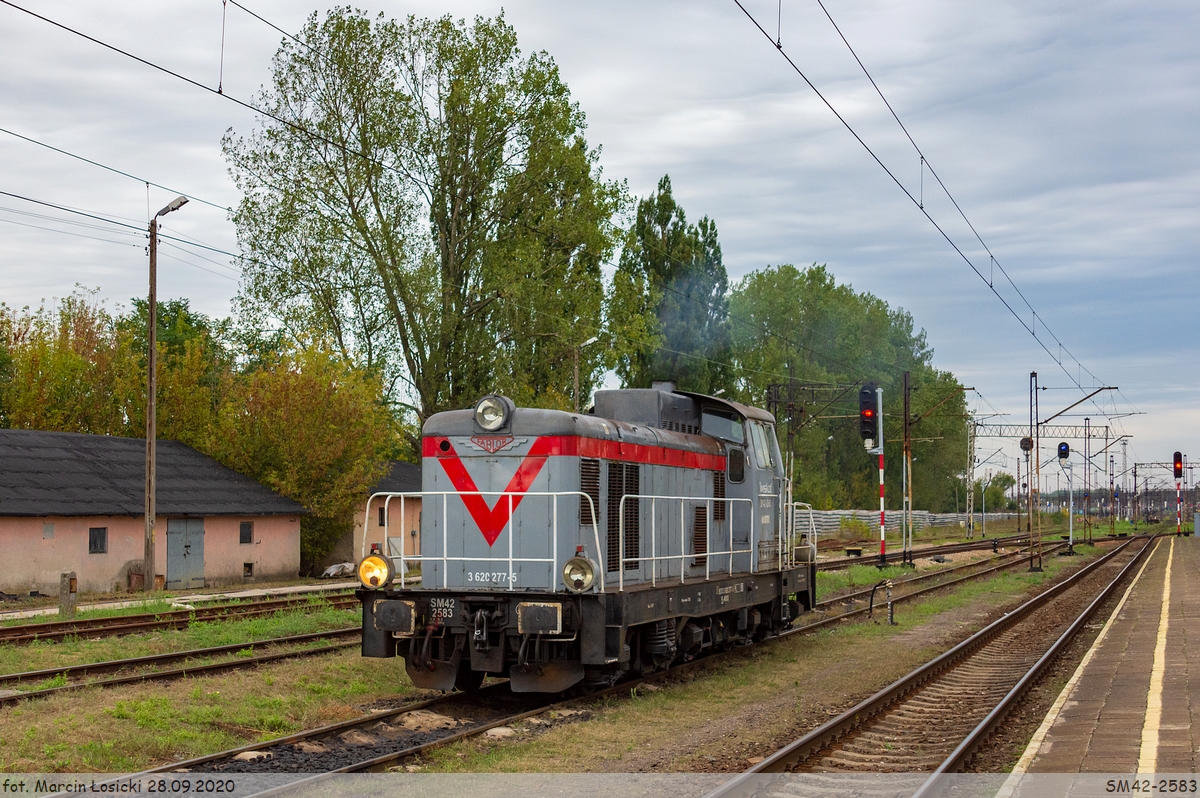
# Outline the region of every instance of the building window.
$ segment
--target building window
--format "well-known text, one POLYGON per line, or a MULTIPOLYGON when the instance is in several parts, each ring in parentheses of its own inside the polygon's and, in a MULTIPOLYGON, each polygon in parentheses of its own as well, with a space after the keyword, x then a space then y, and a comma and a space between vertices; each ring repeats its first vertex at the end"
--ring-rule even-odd
POLYGON ((253 521, 245 521, 240 522, 239 537, 239 544, 251 544, 254 542, 253 537, 253 521))
POLYGON ((43 523, 43 539, 47 540, 54 539, 55 535, 55 523, 43 523))
POLYGON ((386 510, 384 506, 380 506, 378 509, 378 525, 383 528, 386 524, 386 510))
POLYGON ((89 529, 89 553, 107 553, 107 527, 95 527, 89 529))
POLYGON ((254 563, 243 563, 243 576, 247 578, 253 577, 254 563))

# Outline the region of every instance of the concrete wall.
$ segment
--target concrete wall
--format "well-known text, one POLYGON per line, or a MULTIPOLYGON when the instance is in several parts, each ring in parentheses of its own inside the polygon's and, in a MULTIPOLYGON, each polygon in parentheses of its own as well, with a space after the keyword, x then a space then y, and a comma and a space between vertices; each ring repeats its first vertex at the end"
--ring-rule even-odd
POLYGON ((214 586, 249 583, 265 580, 294 579, 298 575, 300 564, 300 526, 298 517, 205 517, 205 578, 207 586, 214 586), (253 544, 240 544, 240 524, 243 520, 253 522, 253 544), (253 578, 243 577, 244 567, 248 563, 253 564, 253 578))
MULTIPOLYGON (((142 573, 144 542, 144 521, 141 517, 97 516, 89 517, 0 517, 0 556, 5 566, 0 574, 0 591, 26 596, 33 589, 52 596, 58 593, 60 572, 76 571, 80 593, 124 591, 128 584, 128 573, 142 573), (89 553, 89 528, 107 527, 107 553, 89 553)), ((299 517, 205 517, 205 579, 208 586, 245 584, 266 579, 296 578, 299 568, 299 517), (254 521, 255 544, 239 544, 240 521, 254 521), (243 578, 244 563, 254 563, 254 578, 243 578)), ((156 527, 156 573, 165 575, 167 558, 166 543, 167 517, 158 517, 156 527)))

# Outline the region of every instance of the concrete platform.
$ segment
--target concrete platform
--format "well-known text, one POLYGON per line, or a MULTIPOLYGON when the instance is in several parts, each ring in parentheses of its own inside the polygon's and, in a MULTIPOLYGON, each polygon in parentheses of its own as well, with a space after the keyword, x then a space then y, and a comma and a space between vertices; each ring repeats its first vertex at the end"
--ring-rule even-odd
POLYGON ((1192 773, 1200 760, 1200 558, 1200 538, 1171 536, 1155 540, 1154 548, 1028 746, 1014 773, 1192 773))

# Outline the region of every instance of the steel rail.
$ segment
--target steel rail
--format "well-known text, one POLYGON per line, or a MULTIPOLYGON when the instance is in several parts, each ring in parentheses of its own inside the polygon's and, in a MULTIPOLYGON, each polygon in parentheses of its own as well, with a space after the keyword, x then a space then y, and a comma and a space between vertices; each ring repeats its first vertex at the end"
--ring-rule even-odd
MULTIPOLYGON (((924 574, 905 577, 894 580, 893 587, 902 587, 948 575, 960 571, 979 567, 1005 559, 1024 557, 1028 552, 1022 549, 1000 554, 985 560, 979 560, 929 572, 924 574)), ((834 596, 818 602, 813 609, 828 607, 860 599, 871 593, 874 587, 867 587, 861 590, 834 596)), ((1055 549, 1063 544, 1055 544, 1055 549)))
POLYGON ((938 793, 938 778, 947 773, 961 771, 987 741, 993 731, 1000 725, 1011 710, 1024 696, 1053 661, 1074 638, 1121 582, 1151 549, 1152 536, 1137 554, 1088 606, 1047 651, 938 767, 914 794, 913 798, 924 798, 938 793))
MULTIPOLYGON (((1013 545, 1029 541, 1029 535, 1021 534, 1001 538, 983 539, 976 541, 968 541, 932 546, 910 550, 913 557, 926 557, 992 548, 1002 545, 1013 545)), ((875 565, 878 561, 878 555, 867 555, 869 556, 835 558, 816 563, 818 570, 837 570, 851 566, 864 564, 875 565)), ((902 560, 905 555, 904 551, 894 551, 886 555, 887 562, 897 562, 902 560)))
MULTIPOLYGON (((625 681, 581 697, 573 697, 457 731, 443 737, 352 764, 257 794, 258 798, 300 785, 318 781, 331 773, 350 772, 379 768, 396 761, 418 755, 433 748, 485 733, 489 729, 523 720, 577 702, 580 698, 595 699, 614 694, 624 694, 642 684, 665 680, 715 664, 712 656, 692 660, 668 669, 625 681)), ((259 742, 194 759, 165 765, 145 772, 150 773, 187 769, 236 756, 241 753, 268 749, 277 745, 330 737, 351 728, 375 723, 413 710, 444 703, 449 700, 470 698, 473 694, 454 693, 382 713, 371 713, 361 717, 271 740, 259 742)), ((908 600, 967 581, 984 577, 1024 561, 1015 560, 947 582, 943 582, 901 596, 893 601, 908 600)), ((761 642, 771 643, 816 629, 865 612, 867 608, 861 608, 787 630, 761 642)), ((506 689, 504 681, 482 689, 499 691, 506 689)), ((726 655, 740 655, 741 649, 721 652, 726 655)), ((948 571, 940 571, 930 576, 944 575, 948 571)))
MULTIPOLYGON (((1023 559, 1015 559, 982 570, 893 597, 893 604, 906 601, 965 582, 971 581, 1023 564, 1023 559)), ((795 633, 814 630, 867 612, 871 610, 870 606, 857 608, 790 629, 778 636, 780 637, 795 633)), ((1056 544, 1046 550, 1050 552, 1067 544, 1056 544)), ((946 574, 946 571, 939 571, 936 575, 946 574)))
MULTIPOLYGON (((318 655, 342 650, 358 644, 356 640, 312 648, 276 652, 215 663, 192 665, 166 670, 134 674, 95 681, 81 682, 0 696, 0 706, 15 704, 30 699, 47 697, 66 692, 96 687, 109 687, 149 681, 160 681, 243 669, 269 662, 318 655)), ((361 634, 361 629, 356 627, 351 629, 336 630, 219 647, 225 651, 291 643, 361 634)), ((158 655, 127 660, 72 667, 82 669, 126 663, 150 664, 158 655)), ((35 673, 43 674, 45 678, 52 678, 72 668, 59 668, 0 677, 4 680, 28 677, 35 673)), ((167 659, 190 655, 203 655, 213 653, 216 649, 199 649, 177 655, 163 655, 167 659)))
MULTIPOLYGON (((147 613, 70 621, 58 621, 0 627, 0 644, 25 644, 36 641, 59 641, 70 636, 95 636, 108 637, 166 628, 184 628, 194 622, 249 618, 313 606, 322 606, 312 598, 298 599, 289 598, 191 609, 174 610, 158 613, 147 613)), ((323 601, 325 605, 337 608, 353 608, 361 605, 353 594, 331 594, 319 597, 316 601, 323 601)))
POLYGON ((239 754, 268 749, 275 746, 329 737, 366 724, 379 722, 418 710, 441 705, 453 701, 460 701, 467 695, 477 696, 481 693, 501 692, 507 688, 507 680, 500 680, 472 693, 447 693, 407 704, 388 710, 374 712, 355 718, 305 730, 281 737, 254 743, 141 771, 136 776, 193 768, 225 759, 231 759, 239 754))
MULTIPOLYGON (((843 713, 782 748, 704 797, 709 798, 738 794, 757 774, 783 772, 789 766, 822 749, 892 705, 898 700, 935 678, 982 647, 996 636, 1056 596, 1072 587, 1122 552, 1132 543, 1131 539, 998 619, 932 660, 917 668, 843 713)), ((1146 550, 1145 545, 1138 557, 1146 550)))

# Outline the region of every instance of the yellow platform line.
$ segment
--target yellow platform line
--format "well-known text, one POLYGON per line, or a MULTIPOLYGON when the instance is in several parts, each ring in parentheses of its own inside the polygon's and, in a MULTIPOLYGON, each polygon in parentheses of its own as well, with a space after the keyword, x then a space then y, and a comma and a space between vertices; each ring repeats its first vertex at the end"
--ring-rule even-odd
POLYGON ((1152 559, 1162 541, 1155 543, 1155 548, 1140 568, 1093 643, 1050 709, 1005 783, 998 793, 996 798, 1009 798, 1014 792, 1022 775, 1026 773, 1040 749, 1050 728, 1054 724, 1090 662, 1105 639, 1152 559))
POLYGON ((1149 688, 1138 763, 1138 772, 1144 774, 1154 774, 1157 768, 1157 755, 1162 712, 1163 682, 1165 671, 1166 650, 1169 621, 1169 607, 1172 564, 1175 538, 1172 538, 1168 556, 1161 603, 1159 624, 1149 688))

